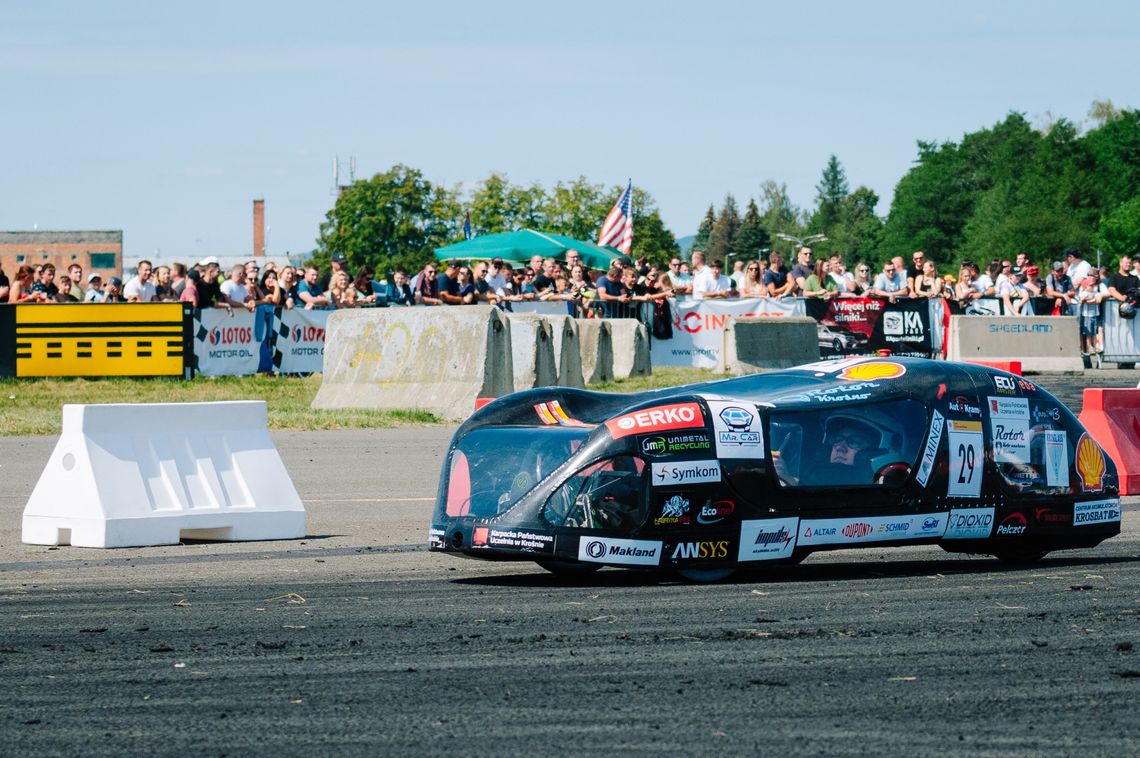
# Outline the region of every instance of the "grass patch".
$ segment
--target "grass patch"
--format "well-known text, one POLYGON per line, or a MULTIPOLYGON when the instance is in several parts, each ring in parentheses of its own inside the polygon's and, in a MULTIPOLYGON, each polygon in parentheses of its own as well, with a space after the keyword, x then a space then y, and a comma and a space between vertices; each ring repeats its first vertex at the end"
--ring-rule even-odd
MULTIPOLYGON (((263 400, 267 403, 269 428, 276 430, 325 430, 367 428, 384 428, 443 423, 430 413, 422 411, 391 411, 356 409, 318 410, 310 407, 320 385, 321 376, 307 377, 271 376, 221 377, 199 377, 191 381, 161 378, 147 379, 0 379, 0 435, 10 436, 59 434, 61 425, 61 408, 65 404, 196 402, 231 400, 263 400)), ((709 370, 663 366, 648 377, 637 377, 594 386, 589 389, 617 392, 635 392, 719 378, 709 370)))

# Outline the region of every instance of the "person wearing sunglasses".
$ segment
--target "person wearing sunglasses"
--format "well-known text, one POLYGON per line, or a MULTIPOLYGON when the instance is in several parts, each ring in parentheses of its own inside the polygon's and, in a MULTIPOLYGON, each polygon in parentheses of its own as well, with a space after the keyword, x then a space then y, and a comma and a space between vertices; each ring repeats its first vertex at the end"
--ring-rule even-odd
POLYGON ((871 270, 870 265, 864 262, 859 262, 855 268, 855 273, 851 285, 851 292, 857 296, 869 296, 874 285, 871 275, 871 270))
POLYGON ((752 260, 747 262, 739 289, 741 297, 746 298, 767 296, 767 291, 763 281, 763 272, 760 265, 760 261, 756 260, 752 260))

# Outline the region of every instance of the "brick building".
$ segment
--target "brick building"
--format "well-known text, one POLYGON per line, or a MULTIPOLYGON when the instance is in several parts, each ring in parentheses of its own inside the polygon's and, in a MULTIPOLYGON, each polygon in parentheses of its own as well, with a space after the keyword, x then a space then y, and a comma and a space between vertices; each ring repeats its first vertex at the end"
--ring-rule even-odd
POLYGON ((0 231, 0 267, 10 279, 15 271, 23 264, 32 266, 53 263, 58 271, 65 271, 73 263, 80 263, 85 275, 94 272, 100 273, 105 279, 112 275, 118 276, 122 273, 123 253, 123 231, 0 231))

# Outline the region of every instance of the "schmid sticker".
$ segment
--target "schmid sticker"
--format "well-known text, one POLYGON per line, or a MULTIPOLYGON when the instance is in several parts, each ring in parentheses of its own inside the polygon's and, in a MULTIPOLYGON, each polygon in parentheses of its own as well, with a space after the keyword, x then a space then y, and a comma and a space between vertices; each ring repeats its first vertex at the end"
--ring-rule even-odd
POLYGON ((1098 491, 1103 489, 1103 479, 1106 466, 1104 456, 1098 444, 1087 433, 1082 435, 1075 449, 1076 467, 1081 479, 1082 489, 1086 491, 1098 491))
POLYGON ((983 466, 985 458, 981 421, 950 420, 948 438, 950 457, 950 468, 947 495, 951 497, 962 497, 975 498, 980 497, 981 491, 983 466))
POLYGON ((924 449, 923 456, 916 478, 919 484, 925 487, 930 475, 941 440, 944 426, 944 418, 938 411, 934 411, 926 445, 924 449))
POLYGON ((582 561, 615 564, 640 565, 658 565, 662 550, 662 542, 658 541, 631 540, 600 537, 582 537, 579 541, 578 559, 582 561))
POLYGON ((764 449, 760 418, 754 405, 732 401, 720 401, 708 400, 709 412, 712 419, 717 456, 721 458, 764 458, 764 449))
POLYGON ((700 427, 705 424, 699 404, 690 402, 652 408, 623 415, 605 422, 606 426, 614 439, 634 434, 700 427))
POLYGON ((1067 443, 1067 434, 1063 431, 1044 431, 1045 443, 1046 483, 1048 487, 1067 487, 1069 483, 1069 473, 1067 443))
POLYGON ((1074 516, 1073 520, 1074 526, 1079 526, 1110 522, 1119 522, 1122 518, 1118 499, 1110 499, 1095 501, 1074 503, 1074 516))
POLYGON ((738 562, 782 559, 791 557, 795 547, 799 521, 798 517, 778 519, 746 520, 741 522, 741 533, 738 554, 738 562))
POLYGON ((716 482, 721 481, 721 468, 718 460, 701 460, 699 461, 660 462, 652 462, 652 486, 656 487, 679 486, 699 483, 716 482))
POLYGON ((971 509, 955 509, 950 512, 947 527, 942 539, 984 539, 989 537, 994 524, 994 508, 973 508, 971 509))

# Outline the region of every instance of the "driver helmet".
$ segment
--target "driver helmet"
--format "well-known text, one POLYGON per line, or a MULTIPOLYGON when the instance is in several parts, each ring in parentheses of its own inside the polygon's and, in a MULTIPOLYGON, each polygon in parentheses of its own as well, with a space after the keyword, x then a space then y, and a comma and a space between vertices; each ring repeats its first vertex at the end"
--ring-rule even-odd
POLYGON ((890 419, 884 414, 873 409, 863 409, 859 411, 837 411, 828 418, 825 424, 825 443, 832 446, 841 432, 857 431, 867 436, 868 442, 867 451, 873 451, 873 455, 877 456, 898 451, 901 447, 901 436, 892 425, 890 419))

